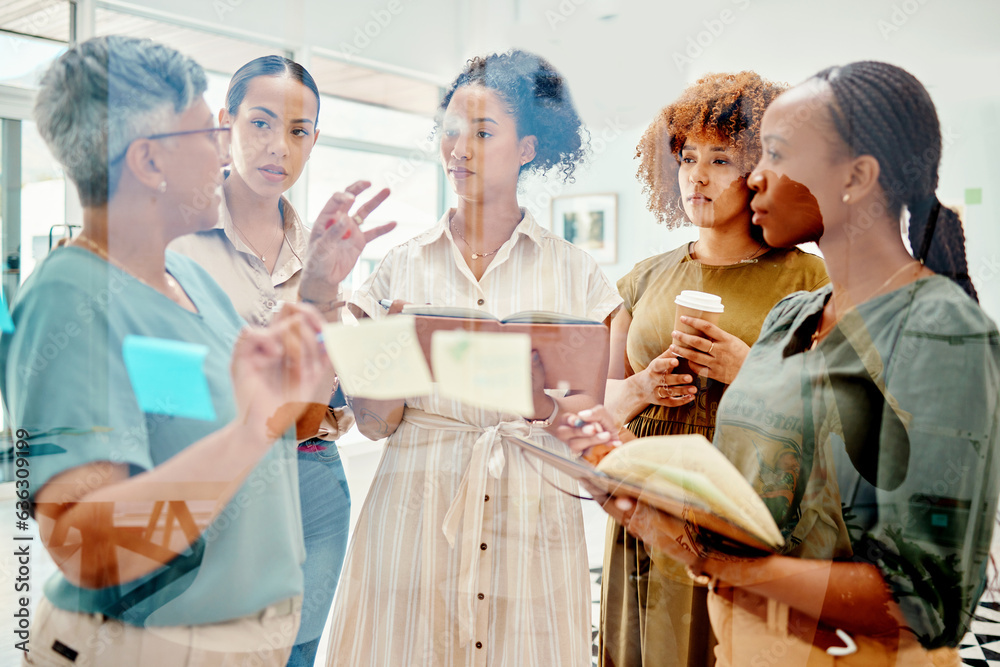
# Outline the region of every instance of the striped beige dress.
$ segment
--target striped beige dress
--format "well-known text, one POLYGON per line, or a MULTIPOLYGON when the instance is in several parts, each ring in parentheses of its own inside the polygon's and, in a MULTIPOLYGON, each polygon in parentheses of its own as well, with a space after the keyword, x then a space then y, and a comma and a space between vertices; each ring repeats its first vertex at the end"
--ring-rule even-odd
MULTIPOLYGON (((402 423, 389 439, 351 541, 334 606, 328 666, 372 667, 422 665, 446 667, 551 665, 581 667, 591 664, 591 644, 588 567, 580 501, 551 486, 576 492, 576 484, 556 471, 542 469, 545 479, 504 436, 521 434, 565 453, 565 445, 515 415, 475 408, 435 395, 407 399, 402 423)), ((603 321, 622 301, 591 257, 542 228, 527 214, 498 253, 479 282, 469 271, 448 229, 448 214, 431 230, 393 249, 351 301, 372 318, 384 315, 379 299, 479 308, 502 318, 518 311, 544 309, 603 321)))

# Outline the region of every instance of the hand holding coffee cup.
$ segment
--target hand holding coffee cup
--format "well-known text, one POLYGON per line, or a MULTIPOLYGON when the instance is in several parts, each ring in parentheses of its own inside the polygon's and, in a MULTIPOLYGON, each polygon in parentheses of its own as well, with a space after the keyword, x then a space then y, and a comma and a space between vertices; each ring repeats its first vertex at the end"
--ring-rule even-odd
POLYGON ((682 359, 682 367, 686 367, 691 374, 706 377, 727 384, 734 379, 749 351, 749 346, 739 338, 728 333, 717 325, 724 309, 719 296, 706 293, 685 290, 675 300, 676 310, 673 343, 667 350, 682 359))
POLYGON ((693 385, 694 377, 688 369, 681 369, 682 360, 678 358, 676 354, 668 349, 656 358, 642 371, 636 374, 635 378, 644 388, 640 390, 648 403, 672 407, 677 407, 693 400, 697 390, 693 385))

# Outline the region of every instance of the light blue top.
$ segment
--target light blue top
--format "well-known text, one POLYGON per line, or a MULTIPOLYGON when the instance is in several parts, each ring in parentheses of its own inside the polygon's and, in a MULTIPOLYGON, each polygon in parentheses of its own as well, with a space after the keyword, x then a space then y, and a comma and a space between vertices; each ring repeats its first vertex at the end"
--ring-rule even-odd
MULTIPOLYGON (((83 249, 71 247, 54 250, 35 270, 19 293, 12 313, 17 331, 0 337, 0 391, 5 399, 12 429, 28 431, 31 494, 35 494, 55 474, 95 461, 127 462, 133 475, 150 469, 231 421, 237 414, 229 370, 234 340, 244 323, 225 294, 204 270, 189 259, 168 251, 165 266, 185 290, 199 313, 189 312, 160 293, 83 249), (209 347, 204 367, 218 421, 212 422, 142 412, 135 398, 122 357, 122 339, 129 334, 185 341, 209 347)), ((45 595, 58 609, 102 613, 135 625, 193 625, 220 622, 258 612, 270 604, 303 593, 301 564, 304 559, 294 442, 287 438, 280 440, 257 465, 223 511, 190 549, 147 577, 119 586, 95 590, 77 588, 58 572, 45 585, 45 595)))

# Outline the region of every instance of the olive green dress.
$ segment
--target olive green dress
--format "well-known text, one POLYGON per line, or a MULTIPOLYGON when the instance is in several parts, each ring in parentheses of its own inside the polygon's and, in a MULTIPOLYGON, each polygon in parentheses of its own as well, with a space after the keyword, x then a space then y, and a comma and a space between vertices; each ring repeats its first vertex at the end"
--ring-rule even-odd
MULTIPOLYGON (((670 345, 675 315, 674 298, 683 290, 696 290, 720 295, 725 309, 718 326, 752 346, 768 313, 777 302, 792 292, 816 289, 829 282, 822 259, 796 249, 772 249, 753 261, 724 266, 707 266, 691 258, 686 245, 642 261, 617 283, 625 308, 632 317, 626 347, 626 358, 632 371, 640 372, 670 345)), ((618 523, 610 519, 603 571, 599 657, 602 667, 699 666, 712 665, 714 640, 708 621, 705 588, 695 588, 681 567, 668 560, 651 561, 641 542, 628 534, 618 523)), ((716 410, 727 385, 699 377, 697 400, 679 408, 650 405, 627 425, 636 436, 700 433, 710 440, 714 438, 716 410)))

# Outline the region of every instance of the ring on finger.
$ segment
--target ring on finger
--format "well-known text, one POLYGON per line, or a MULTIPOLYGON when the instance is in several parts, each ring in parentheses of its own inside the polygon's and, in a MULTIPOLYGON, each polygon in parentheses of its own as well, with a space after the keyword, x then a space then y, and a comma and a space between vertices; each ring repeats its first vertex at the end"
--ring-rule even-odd
POLYGON ((716 341, 712 341, 710 347, 707 352, 708 355, 712 355, 712 352, 714 348, 715 342, 716 341))
POLYGON ((361 215, 357 214, 355 214, 350 216, 350 218, 353 222, 359 226, 360 226, 364 223, 364 219, 361 215))
POLYGON ((657 397, 663 400, 667 399, 672 398, 669 391, 668 387, 661 385, 657 385, 655 389, 655 393, 657 397))

